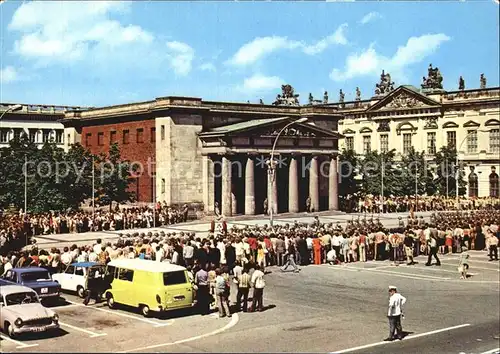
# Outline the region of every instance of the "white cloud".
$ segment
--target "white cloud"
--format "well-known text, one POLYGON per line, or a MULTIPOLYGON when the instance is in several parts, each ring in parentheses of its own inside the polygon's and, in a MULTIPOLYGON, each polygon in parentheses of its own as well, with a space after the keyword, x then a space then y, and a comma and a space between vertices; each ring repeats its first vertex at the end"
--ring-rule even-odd
POLYGON ((254 92, 263 92, 272 90, 278 88, 280 88, 284 81, 280 78, 276 76, 265 76, 260 74, 256 74, 251 77, 244 79, 243 85, 241 89, 247 92, 249 91, 254 92))
POLYGON ((205 71, 215 72, 216 70, 216 68, 214 64, 210 62, 208 62, 201 64, 199 67, 200 70, 205 71))
POLYGON ((258 37, 242 46, 238 50, 226 63, 237 66, 244 66, 252 64, 278 50, 293 50, 298 49, 309 55, 314 55, 322 52, 329 46, 333 44, 344 45, 348 44, 345 35, 345 29, 347 28, 347 24, 341 24, 334 33, 310 45, 300 41, 292 40, 287 37, 279 36, 258 37))
POLYGON ((383 68, 394 76, 403 76, 406 67, 421 61, 435 52, 441 44, 451 39, 451 38, 444 34, 441 33, 437 34, 428 34, 417 37, 410 37, 405 45, 399 46, 395 54, 391 57, 384 56, 376 52, 373 44, 363 51, 351 54, 347 57, 344 70, 334 68, 330 74, 331 79, 339 82, 361 76, 379 74, 383 68))
POLYGON ((191 71, 192 63, 194 56, 194 50, 188 45, 181 42, 173 41, 171 42, 167 42, 168 54, 170 58, 170 63, 175 72, 179 75, 187 75, 191 71))
POLYGON ((366 24, 382 17, 380 13, 373 11, 374 12, 370 12, 363 17, 360 21, 361 24, 366 24))
POLYGON ((320 40, 313 45, 308 46, 304 46, 303 51, 307 54, 311 55, 315 55, 320 53, 324 51, 327 47, 333 44, 344 45, 348 43, 347 39, 345 36, 345 30, 348 26, 347 24, 343 24, 338 27, 336 31, 332 34, 320 40))
POLYGON ((301 46, 300 42, 290 40, 286 37, 272 36, 266 37, 258 37, 242 46, 227 63, 239 66, 251 64, 275 51, 283 49, 293 49, 301 46))
POLYGON ((16 69, 12 66, 7 66, 1 69, 0 70, 0 83, 4 84, 12 82, 19 80, 19 74, 16 69))
POLYGON ((151 67, 147 61, 155 60, 159 68, 165 61, 177 75, 186 75, 191 69, 191 65, 194 55, 194 50, 186 44, 178 42, 171 42, 163 43, 154 34, 139 26, 131 24, 125 25, 113 18, 130 10, 130 3, 113 1, 63 2, 55 2, 25 2, 16 10, 8 27, 10 31, 19 33, 19 37, 14 44, 14 53, 35 62, 37 66, 45 66, 64 63, 71 64, 77 61, 85 63, 96 62, 101 66, 114 66, 118 65, 151 67), (125 60, 122 56, 126 53, 130 57, 125 60))

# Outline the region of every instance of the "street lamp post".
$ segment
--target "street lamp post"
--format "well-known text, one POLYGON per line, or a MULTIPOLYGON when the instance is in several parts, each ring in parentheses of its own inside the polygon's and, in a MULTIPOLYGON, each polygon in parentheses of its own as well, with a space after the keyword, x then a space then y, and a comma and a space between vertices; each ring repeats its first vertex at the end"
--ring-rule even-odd
POLYGON ((477 129, 475 130, 469 131, 461 142, 457 149, 456 154, 455 178, 456 186, 456 191, 455 189, 456 197, 456 207, 458 211, 459 209, 459 180, 460 176, 459 159, 459 152, 465 142, 469 136, 470 135, 474 133, 481 132, 488 132, 488 130, 485 130, 477 129))
POLYGON ((383 215, 384 212, 384 166, 385 159, 384 158, 384 153, 381 154, 382 159, 381 168, 381 208, 380 210, 383 215))
MULTIPOLYGON (((266 162, 268 166, 268 172, 270 175, 270 181, 271 185, 268 188, 272 188, 274 184, 276 176, 276 163, 274 160, 274 156, 275 150, 278 140, 280 136, 285 130, 287 128, 297 123, 304 123, 309 119, 306 117, 302 117, 287 124, 279 131, 274 141, 271 152, 270 156, 270 160, 266 162)), ((274 198, 272 190, 268 195, 269 200, 268 201, 269 216, 270 226, 273 226, 274 202, 274 198)))

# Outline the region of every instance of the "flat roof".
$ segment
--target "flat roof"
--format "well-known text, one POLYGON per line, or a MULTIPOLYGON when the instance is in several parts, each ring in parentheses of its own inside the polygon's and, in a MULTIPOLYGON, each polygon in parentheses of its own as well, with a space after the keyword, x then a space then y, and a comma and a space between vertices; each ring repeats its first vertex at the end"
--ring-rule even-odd
POLYGON ((32 293, 34 290, 28 287, 19 285, 4 285, 0 286, 0 295, 4 296, 15 293, 28 292, 32 293))
POLYGON ((135 258, 136 259, 117 259, 112 261, 108 263, 108 266, 112 266, 122 268, 144 271, 154 272, 158 272, 165 273, 163 272, 183 271, 187 269, 182 266, 177 265, 164 262, 160 262, 135 258))

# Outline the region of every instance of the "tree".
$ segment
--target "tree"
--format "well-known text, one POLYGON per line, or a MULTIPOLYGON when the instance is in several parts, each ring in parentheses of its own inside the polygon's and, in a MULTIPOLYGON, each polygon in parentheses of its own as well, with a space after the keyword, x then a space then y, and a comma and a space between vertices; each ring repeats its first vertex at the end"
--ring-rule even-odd
POLYGON ((434 179, 434 182, 440 195, 453 196, 456 194, 456 179, 457 169, 459 169, 459 195, 465 195, 465 188, 466 184, 463 178, 464 172, 462 167, 457 166, 456 162, 457 152, 455 148, 444 146, 435 154, 434 163, 436 166, 436 175, 434 179))
POLYGON ((356 179, 357 175, 357 170, 359 166, 359 160, 356 154, 353 150, 346 150, 344 149, 339 157, 339 195, 344 197, 348 195, 353 195, 359 192, 360 184, 358 180, 356 179))
POLYGON ((362 190, 365 194, 382 195, 382 184, 384 196, 397 195, 401 195, 401 184, 397 172, 397 167, 394 160, 395 158, 395 150, 392 150, 384 153, 379 153, 376 151, 372 151, 367 154, 361 164, 361 170, 363 175, 362 182, 362 190))
POLYGON ((434 195, 437 189, 433 181, 434 178, 432 170, 426 161, 424 152, 418 152, 412 147, 408 154, 402 157, 401 166, 401 194, 410 196, 415 194, 416 190, 418 195, 424 195, 422 194, 434 195))
POLYGON ((112 208, 112 203, 115 202, 119 203, 132 200, 136 197, 134 192, 129 191, 129 184, 132 179, 132 172, 137 172, 131 170, 131 164, 125 160, 121 160, 121 156, 118 144, 111 145, 107 155, 103 154, 96 157, 96 178, 97 189, 96 193, 101 204, 110 206, 110 211, 112 208))

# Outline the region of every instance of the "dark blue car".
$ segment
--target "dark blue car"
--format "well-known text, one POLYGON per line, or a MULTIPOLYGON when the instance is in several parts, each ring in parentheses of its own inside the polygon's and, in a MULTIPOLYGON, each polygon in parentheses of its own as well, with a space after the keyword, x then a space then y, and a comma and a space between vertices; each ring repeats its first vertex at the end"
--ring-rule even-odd
POLYGON ((51 276, 48 270, 38 267, 30 267, 28 268, 13 268, 7 271, 2 278, 6 282, 26 286, 34 290, 42 301, 47 302, 58 301, 61 290, 60 284, 52 280, 51 276))

